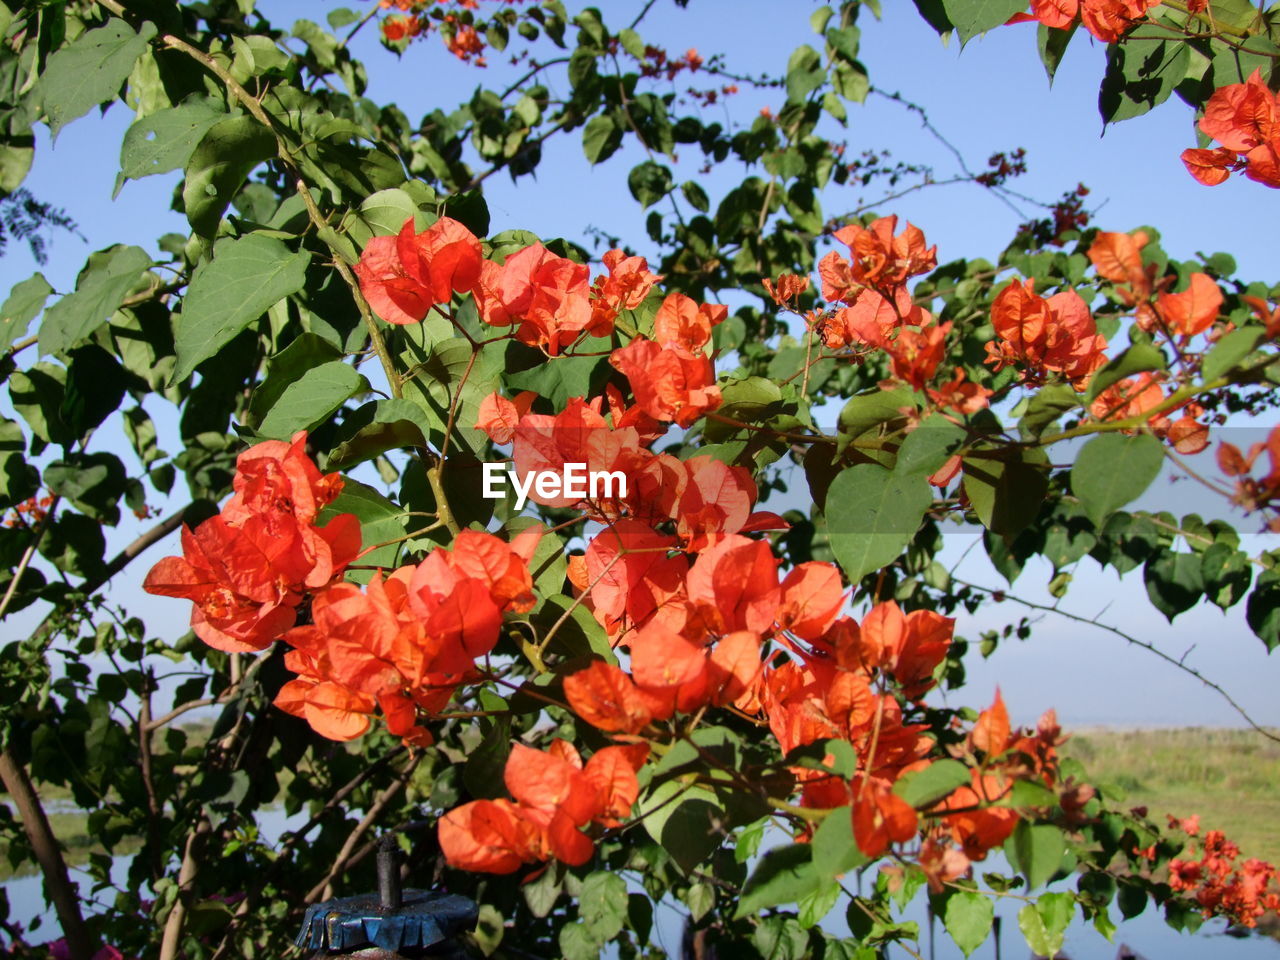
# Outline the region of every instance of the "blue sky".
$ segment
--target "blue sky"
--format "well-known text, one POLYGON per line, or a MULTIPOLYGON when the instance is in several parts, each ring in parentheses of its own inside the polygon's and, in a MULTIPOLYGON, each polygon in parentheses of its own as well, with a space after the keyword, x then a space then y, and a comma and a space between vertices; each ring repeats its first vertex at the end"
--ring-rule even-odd
MULTIPOLYGON (((1236 256, 1242 278, 1275 281, 1275 192, 1237 178, 1218 188, 1202 188, 1185 173, 1177 154, 1195 142, 1192 111, 1178 101, 1104 131, 1095 106, 1105 51, 1080 31, 1050 88, 1036 53, 1034 26, 1000 28, 966 46, 944 46, 906 0, 886 0, 883 22, 864 14, 861 56, 875 86, 925 105, 934 124, 978 170, 993 151, 1025 147, 1031 173, 1011 184, 1022 192, 1051 201, 1080 181, 1091 187, 1090 207, 1101 207, 1094 223, 1113 231, 1155 225, 1175 258, 1224 250, 1236 256)), ((964 702, 983 704, 1000 684, 1016 720, 1028 722, 1050 705, 1070 724, 1231 725, 1238 718, 1194 680, 1099 630, 1048 615, 1025 644, 1011 640, 991 662, 973 662, 964 702)), ((155 239, 169 230, 186 231, 183 219, 168 210, 176 175, 130 182, 112 202, 118 145, 131 116, 117 104, 102 118, 88 118, 65 129, 54 148, 40 131, 36 169, 27 184, 37 196, 63 206, 79 223, 88 243, 58 234, 45 274, 58 291, 70 290, 87 253, 116 242, 136 243, 155 253, 155 239)), ((1265 723, 1280 724, 1274 693, 1276 667, 1243 621, 1243 609, 1196 608, 1170 627, 1146 600, 1139 570, 1121 581, 1086 559, 1062 607, 1087 617, 1106 609, 1104 619, 1170 651, 1220 681, 1265 723)), ((626 190, 626 173, 644 155, 627 149, 599 168, 586 169, 577 132, 548 142, 536 179, 495 176, 486 183, 495 232, 513 227, 582 240, 587 227, 600 226, 644 249, 644 217, 626 190)), ((792 49, 802 43, 821 45, 808 26, 808 14, 819 5, 805 0, 692 0, 685 11, 659 0, 640 33, 677 53, 694 46, 705 56, 724 52, 731 70, 782 72, 792 49)), ((443 54, 434 35, 398 60, 378 47, 370 28, 353 45, 370 68, 372 99, 398 101, 410 116, 463 100, 478 83, 498 84, 515 76, 499 55, 484 74, 443 54)), ((950 186, 924 190, 878 209, 913 221, 938 245, 940 262, 962 256, 995 258, 1023 218, 980 187, 950 186)), ((890 148, 896 160, 934 163, 939 180, 956 173, 955 160, 903 108, 876 98, 851 111, 847 132, 832 126, 829 135, 849 139, 850 151, 890 148)), ((137 587, 149 564, 143 560, 129 569, 111 595, 145 618, 155 633, 171 634, 185 630, 186 604, 141 595, 137 587)), ((259 6, 278 25, 303 15, 318 20, 339 4, 317 0, 260 0, 259 6)), ((1224 506, 1160 479, 1147 504, 1175 495, 1186 511, 1221 512, 1224 506)), ((962 618, 957 631, 969 637, 1023 613, 1010 603, 962 618)), ((700 177, 692 150, 676 164, 677 180, 700 179, 715 202, 736 172, 700 177)), ((0 294, 36 268, 16 243, 0 263, 0 294)), ((1014 593, 1047 604, 1048 569, 1028 568, 1014 593)), ((876 197, 847 187, 830 189, 823 199, 828 216, 876 197)), ((974 583, 1002 585, 978 548, 968 553, 961 572, 974 583)), ((780 92, 745 90, 730 106, 748 116, 763 106, 780 107, 780 92)), ((626 25, 643 4, 633 0, 599 4, 611 28, 626 25)), ((958 560, 972 539, 959 533, 948 539, 947 560, 958 560)), ((28 628, 35 617, 28 611, 4 624, 6 637, 28 628)), ((112 550, 130 541, 137 530, 110 531, 112 550)), ((100 435, 104 448, 113 444, 110 420, 100 435)))

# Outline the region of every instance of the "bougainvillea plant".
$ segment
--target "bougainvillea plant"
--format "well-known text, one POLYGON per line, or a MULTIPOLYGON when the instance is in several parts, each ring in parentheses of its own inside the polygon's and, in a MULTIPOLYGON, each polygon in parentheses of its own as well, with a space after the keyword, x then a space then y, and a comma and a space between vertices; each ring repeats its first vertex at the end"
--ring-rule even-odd
MULTIPOLYGON (((97 252, 61 297, 37 273, 3 303, 2 617, 34 605, 45 618, 0 660, 0 772, 18 815, 0 821, 11 859, 38 861, 72 956, 278 956, 307 904, 370 886, 377 835, 398 832, 416 885, 442 884, 481 903, 476 950, 525 957, 663 956, 654 911, 680 903, 689 953, 872 958, 920 937, 902 909, 919 892, 966 955, 991 936, 995 898, 1016 897, 1030 949, 1053 956, 1076 916, 1111 936, 1113 902, 1126 917, 1151 900, 1183 931, 1215 916, 1249 927, 1280 907, 1276 870, 1190 816, 1132 809, 1059 750, 1066 737, 1049 703, 1034 728, 1014 727, 1002 698, 963 707, 967 643, 955 615, 1008 594, 955 580, 939 560, 944 528, 970 528, 1010 585, 1035 557, 1050 563, 1058 597, 1083 558, 1142 577, 1152 608, 1171 620, 1202 602, 1236 607, 1269 651, 1280 643, 1280 552, 1247 553, 1228 524, 1130 508, 1164 468, 1189 471, 1256 528, 1280 525, 1280 428, 1245 450, 1214 433, 1275 409, 1280 288, 1236 278, 1228 257, 1173 260, 1153 228, 1096 230, 1077 187, 992 261, 953 259, 891 210, 824 214, 832 189, 921 173, 835 142, 842 123, 872 88, 858 57, 860 2, 821 7, 810 19, 822 50, 803 45, 780 77, 738 75, 719 57, 665 52, 628 28, 558 3, 394 0, 276 30, 251 1, 6 3, 1 6, 5 189, 15 189, 32 163, 32 124, 59 129, 117 98, 135 115, 122 143, 120 182, 181 170, 175 201, 191 231, 161 240, 162 257, 122 244, 97 252), (578 136, 593 166, 629 145, 646 153, 625 179, 648 216, 648 238, 610 238, 596 251, 522 230, 492 232, 482 188, 491 174, 532 175, 550 136, 578 136), (395 105, 373 103, 349 42, 371 22, 390 51, 428 59, 427 38, 475 69, 502 55, 523 76, 411 122, 395 105), (112 905, 88 915, 32 784, 65 785, 107 853, 131 852, 124 884, 98 852, 87 868, 112 905), (179 530, 178 555, 146 559, 145 591, 190 602, 190 633, 157 638, 105 590, 150 547, 179 530), (714 202, 698 179, 675 184, 676 147, 742 179, 714 202), (742 121, 703 118, 746 85, 786 100, 742 121), (110 554, 104 531, 187 495, 186 504, 110 554), (276 802, 306 819, 279 839, 264 839, 256 815, 276 802), (211 728, 180 726, 201 708, 217 710, 211 728), (848 932, 823 923, 840 905, 848 932)), ((918 3, 931 25, 962 38, 1035 19, 1051 73, 1077 23, 1110 48, 1103 113, 1124 120, 1177 92, 1204 113, 1199 128, 1222 145, 1183 155, 1196 179, 1213 185, 1235 170, 1271 187, 1279 123, 1270 78, 1272 17, 1213 2, 918 3), (1151 45, 1176 62, 1150 91, 1151 45)), ((996 154, 972 188, 996 191, 1026 167, 1020 151, 996 154)))

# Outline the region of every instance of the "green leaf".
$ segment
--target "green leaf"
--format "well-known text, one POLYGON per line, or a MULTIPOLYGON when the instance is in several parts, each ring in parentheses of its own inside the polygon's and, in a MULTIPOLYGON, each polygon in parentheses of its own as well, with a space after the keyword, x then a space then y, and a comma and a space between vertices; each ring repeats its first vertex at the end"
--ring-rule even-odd
POLYGON ((597 871, 588 875, 583 881, 578 900, 579 915, 588 933, 596 943, 604 944, 613 941, 621 931, 626 920, 627 891, 625 881, 614 872, 597 871))
POLYGON ((1250 627, 1267 648, 1268 652, 1274 651, 1280 644, 1280 575, 1270 569, 1260 574, 1246 605, 1246 619, 1250 627))
POLYGON ((583 148, 586 158, 593 166, 606 160, 622 145, 622 130, 612 116, 606 114, 594 117, 585 124, 583 135, 583 148))
POLYGON ((765 960, 807 960, 811 955, 809 948, 809 938, 795 917, 777 915, 764 918, 754 930, 752 941, 758 955, 765 960))
POLYGON ((682 899, 689 908, 691 920, 696 923, 713 909, 715 905, 715 889, 711 884, 700 881, 691 885, 682 899))
POLYGON ((228 116, 220 104, 210 99, 193 99, 179 106, 158 111, 135 122, 124 135, 120 157, 121 169, 115 192, 117 196, 125 179, 135 179, 183 168, 207 131, 228 116))
POLYGON ((43 475, 44 483, 51 492, 68 500, 80 511, 113 526, 120 520, 118 502, 124 491, 127 478, 123 463, 110 453, 72 454, 65 460, 54 461, 45 468, 43 475))
POLYGON ((303 333, 267 361, 265 378, 254 387, 245 423, 255 429, 283 394, 286 389, 311 369, 342 358, 342 350, 316 333, 303 333))
POLYGON ((851 808, 847 805, 833 810, 825 816, 815 832, 812 844, 812 865, 817 876, 823 880, 837 878, 867 863, 868 859, 857 846, 853 835, 851 813, 851 808))
POLYGON ((151 258, 140 248, 133 246, 116 246, 92 255, 78 278, 75 292, 63 297, 47 309, 39 327, 39 348, 42 355, 62 352, 91 334, 115 312, 152 264, 151 258))
POLYGON ((511 734, 509 717, 499 716, 478 745, 470 753, 462 769, 462 780, 472 797, 479 799, 505 798, 507 794, 503 778, 506 763, 511 751, 511 734))
MULTIPOLYGON (((797 900, 799 912, 798 922, 801 928, 806 930, 815 926, 829 914, 836 904, 842 893, 841 886, 834 880, 818 887, 797 900)), ((806 956, 802 951, 799 956, 806 956)))
POLYGON ((1192 62, 1192 52, 1187 43, 1178 40, 1166 41, 1167 29, 1163 25, 1143 24, 1129 33, 1122 44, 1109 44, 1107 69, 1099 93, 1099 108, 1104 122, 1117 122, 1144 114, 1167 99, 1181 81, 1185 79, 1192 62))
POLYGON ((826 498, 826 519, 832 551, 850 582, 856 584, 862 577, 891 563, 914 537, 925 511, 932 502, 931 491, 924 476, 890 471, 874 464, 857 464, 841 472, 832 483, 826 498))
POLYGON ((903 474, 929 476, 943 466, 947 460, 964 442, 968 436, 965 431, 942 415, 934 414, 924 419, 904 440, 899 449, 895 470, 903 474))
POLYGON ((481 189, 477 188, 466 192, 452 194, 445 199, 443 205, 443 215, 459 221, 478 237, 486 237, 489 233, 491 217, 487 202, 481 189))
POLYGON ((795 902, 819 887, 825 878, 819 878, 812 864, 812 848, 810 844, 794 843, 771 850, 765 854, 745 884, 734 914, 735 919, 751 916, 766 908, 795 902))
POLYGON ((8 297, 0 308, 0 353, 7 352, 12 345, 25 335, 31 321, 40 314, 49 295, 54 291, 41 273, 37 273, 13 286, 8 297))
MULTIPOLYGON (((37 470, 27 464, 23 455, 27 446, 27 440, 19 422, 0 417, 0 509, 9 508, 37 493, 40 478, 37 470)), ((18 557, 9 558, 8 566, 16 565, 18 557)))
POLYGON ((364 462, 391 450, 426 446, 423 433, 417 421, 421 418, 420 407, 407 400, 393 398, 373 401, 346 416, 338 432, 339 439, 329 456, 326 466, 328 470, 346 470, 358 463, 364 462))
POLYGON ((1149 600, 1171 623, 1176 616, 1195 606, 1204 596, 1204 586, 1200 556, 1189 553, 1175 553, 1166 549, 1149 559, 1144 567, 1144 578, 1149 600))
POLYGON ((95 343, 89 343, 70 351, 65 390, 60 410, 61 417, 74 436, 82 436, 102 423, 119 405, 125 393, 126 383, 123 369, 116 358, 95 343))
POLYGON ((895 783, 893 791, 914 808, 921 809, 926 808, 949 794, 955 789, 970 782, 969 769, 957 761, 950 759, 942 759, 921 770, 906 774, 895 783))
POLYGON ((632 169, 628 177, 628 184, 633 197, 646 208, 658 202, 671 191, 674 181, 669 168, 651 161, 646 161, 632 169))
POLYGON ((786 78, 787 98, 789 102, 802 102, 809 94, 822 85, 825 75, 821 58, 817 51, 807 45, 802 45, 794 50, 788 62, 786 78))
POLYGON ((404 510, 367 485, 345 477, 341 492, 321 513, 319 519, 321 525, 340 514, 347 513, 355 515, 361 523, 363 545, 365 549, 377 544, 387 544, 361 556, 361 564, 391 568, 396 564, 402 544, 388 542, 405 536, 404 510))
POLYGON ((681 188, 685 199, 697 210, 704 213, 708 212, 710 204, 708 196, 703 188, 694 181, 686 181, 681 188))
POLYGON ((1071 469, 1071 488, 1079 498, 1087 514, 1099 528, 1110 514, 1139 497, 1159 474, 1163 461, 1163 447, 1160 441, 1148 434, 1124 435, 1117 433, 1096 435, 1082 448, 1071 469))
POLYGON ((953 891, 947 899, 943 917, 945 929, 962 952, 967 957, 986 941, 991 931, 994 918, 994 903, 990 897, 973 891, 953 891))
POLYGON ((215 246, 213 259, 196 270, 183 302, 183 310, 177 325, 175 343, 178 359, 172 382, 179 382, 187 378, 200 363, 212 356, 278 301, 302 289, 310 256, 304 250, 294 254, 279 240, 255 233, 240 238, 220 240, 215 246))
POLYGON ((1159 349, 1148 344, 1135 344, 1109 362, 1094 374, 1090 382, 1086 397, 1087 401, 1091 402, 1107 388, 1123 379, 1144 371, 1163 371, 1167 369, 1167 363, 1163 354, 1159 349))
POLYGON ((720 845, 722 840, 721 823, 725 815, 712 792, 702 787, 691 787, 677 780, 671 780, 663 783, 641 798, 639 810, 647 831, 686 873, 705 861, 720 845))
POLYGON ((946 16, 959 33, 961 43, 965 44, 974 36, 1002 25, 1008 21, 1015 13, 1023 12, 1027 5, 1023 0, 942 0, 942 6, 946 16))
POLYGON ((187 161, 185 167, 186 178, 183 188, 183 202, 188 220, 196 234, 210 238, 215 235, 223 214, 250 174, 260 163, 276 154, 275 136, 251 116, 242 115, 222 119, 207 129, 187 161))
POLYGON ((85 32, 50 57, 38 84, 35 96, 47 115, 51 135, 54 140, 66 124, 82 116, 95 106, 117 96, 138 59, 147 48, 148 42, 156 33, 155 25, 145 20, 139 34, 122 20, 111 17, 104 26, 85 32))
POLYGON ((78 438, 71 433, 61 416, 61 405, 65 390, 66 369, 43 360, 26 371, 16 371, 9 377, 9 394, 15 410, 27 423, 36 437, 47 443, 70 445, 78 438))
POLYGON ((368 381, 351 366, 341 361, 333 361, 306 371, 298 380, 289 385, 263 418, 257 432, 263 437, 285 440, 300 430, 310 430, 327 419, 348 399, 370 389, 368 381))
POLYGON ((1225 611, 1236 603, 1247 593, 1252 578, 1252 568, 1248 554, 1225 542, 1217 542, 1208 547, 1202 556, 1201 569, 1206 598, 1225 611))
POLYGON ((625 28, 618 33, 618 39, 622 47, 632 56, 638 60, 644 59, 645 53, 645 44, 642 38, 634 29, 625 28))
POLYGON ((887 390, 877 389, 858 394, 850 398, 842 409, 839 418, 842 448, 852 439, 858 439, 875 428, 905 419, 903 408, 914 408, 913 391, 905 386, 887 390))
POLYGON ((1070 893, 1043 894, 1035 904, 1028 904, 1019 911, 1018 923, 1028 945, 1037 956, 1054 958, 1062 948, 1066 931, 1074 912, 1074 899, 1070 893))
POLYGON ((1079 24, 1073 23, 1068 29, 1051 28, 1042 24, 1038 25, 1037 36, 1037 48, 1051 86, 1066 50, 1079 24))
POLYGON ((1066 840, 1061 829, 1050 824, 1033 825, 1025 821, 1020 821, 1004 846, 1004 851, 1014 869, 1021 873, 1027 881, 1029 890, 1039 888, 1049 881, 1058 871, 1066 851, 1066 840))
POLYGON ((1040 437, 1046 428, 1069 411, 1080 407, 1080 394, 1067 384, 1051 384, 1043 387, 1034 394, 1028 402, 1025 411, 1018 422, 1019 431, 1024 441, 1040 437))
POLYGON ((965 457, 963 463, 963 487, 975 512, 984 526, 996 534, 1013 535, 1025 528, 1040 512, 1048 487, 1048 480, 1043 465, 1048 464, 1045 454, 1038 448, 1016 448, 991 451, 965 457))
POLYGON ((596 960, 599 956, 602 945, 591 937, 584 926, 575 924, 566 924, 561 927, 557 936, 557 940, 563 960, 596 960))
POLYGON ((358 215, 360 222, 368 229, 368 236, 352 236, 362 246, 367 244, 369 237, 399 234, 407 220, 415 219, 419 211, 418 206, 404 189, 392 188, 377 192, 367 197, 360 205, 358 215))
POLYGON ((1232 331, 1217 341, 1202 361, 1201 376, 1206 383, 1215 379, 1233 369, 1252 352, 1265 337, 1265 331, 1257 327, 1251 326, 1232 331))
MULTIPOLYGON (((535 365, 526 369, 515 368, 514 364, 524 364, 534 352, 521 344, 512 343, 507 349, 507 382, 514 390, 530 390, 551 401, 556 409, 562 409, 570 398, 590 396, 603 389, 604 382, 611 370, 606 356, 560 357, 550 360, 539 353, 535 365)), ((597 352, 589 343, 602 343, 605 350, 609 347, 607 343, 593 338, 580 348, 587 353, 597 352)))

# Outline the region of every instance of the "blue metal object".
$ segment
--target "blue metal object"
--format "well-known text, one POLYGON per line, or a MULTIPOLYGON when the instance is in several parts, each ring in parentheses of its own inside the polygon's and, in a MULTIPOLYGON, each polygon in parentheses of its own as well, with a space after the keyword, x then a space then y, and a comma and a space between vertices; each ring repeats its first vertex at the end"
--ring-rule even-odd
POLYGON ((301 931, 295 941, 299 947, 322 951, 347 952, 372 946, 398 954, 447 943, 460 933, 474 928, 478 918, 478 908, 474 901, 458 895, 434 893, 411 889, 403 891, 403 902, 399 908, 387 911, 382 908, 378 896, 366 895, 332 900, 310 906, 305 915, 301 931))
POLYGON ((473 901, 463 896, 400 888, 398 853, 393 837, 387 836, 379 846, 378 857, 379 893, 331 900, 308 907, 301 930, 295 941, 297 946, 331 954, 347 954, 379 950, 393 956, 448 955, 455 946, 454 937, 474 928, 478 918, 478 905, 473 901))

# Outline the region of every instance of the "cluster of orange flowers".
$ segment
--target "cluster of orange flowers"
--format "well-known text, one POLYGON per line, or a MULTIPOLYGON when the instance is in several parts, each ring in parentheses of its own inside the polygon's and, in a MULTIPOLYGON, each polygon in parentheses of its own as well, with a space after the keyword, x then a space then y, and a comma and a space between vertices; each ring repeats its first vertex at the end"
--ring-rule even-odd
POLYGON ((316 523, 319 512, 336 497, 344 485, 337 474, 322 475, 305 452, 306 434, 300 431, 289 443, 268 440, 239 455, 232 496, 219 514, 204 521, 194 531, 185 526, 182 531, 183 557, 167 557, 158 562, 143 582, 147 593, 193 600, 191 628, 208 645, 227 652, 261 651, 295 624, 298 607, 309 593, 337 581, 362 548, 359 520, 351 514, 340 514, 321 527, 316 523))
POLYGON ((456 868, 480 872, 511 873, 526 863, 542 862, 552 857, 575 867, 587 862, 595 852, 592 838, 581 828, 617 826, 629 814, 640 792, 636 771, 644 764, 650 749, 643 743, 597 749, 585 764, 576 748, 566 740, 556 738, 545 752, 516 743, 505 764, 504 783, 515 802, 503 799, 473 801, 453 809, 439 820, 439 841, 448 862, 456 868))
MULTIPOLYGON (((398 9, 401 13, 383 18, 379 24, 384 41, 391 43, 409 41, 427 34, 431 28, 431 20, 424 14, 427 7, 445 7, 434 0, 380 0, 380 9, 398 9)), ((474 26, 462 20, 454 13, 445 13, 440 16, 442 38, 449 52, 465 62, 481 67, 487 66, 484 57, 485 45, 474 26)), ((458 9, 478 10, 477 0, 453 0, 458 9)), ((524 0, 503 0, 510 5, 524 0)))
MULTIPOLYGON (((409 220, 397 236, 374 237, 355 268, 363 294, 377 313, 390 323, 407 324, 421 321, 433 307, 447 305, 455 293, 471 293, 483 322, 495 327, 514 327, 514 338, 557 357, 583 337, 610 334, 619 311, 636 308, 661 278, 649 271, 645 259, 614 250, 603 255, 607 273, 591 281, 589 268, 535 244, 508 255, 501 264, 484 257, 479 240, 464 226, 451 218, 442 218, 419 234, 409 220)), ((725 306, 700 304, 679 293, 665 299, 656 317, 652 338, 639 336, 612 352, 611 363, 629 379, 640 411, 649 418, 686 425, 720 405, 721 397, 707 350, 712 328, 728 315, 725 306)), ((500 424, 512 418, 511 401, 494 398, 481 425, 500 424)))
POLYGON ((376 710, 381 709, 389 732, 412 743, 431 743, 429 732, 417 724, 419 710, 429 715, 441 711, 459 685, 477 678, 472 669, 498 642, 504 612, 527 612, 534 604, 529 563, 540 536, 540 528, 532 528, 508 543, 489 533, 462 531, 449 550, 437 547, 419 564, 399 568, 385 578, 378 572, 364 590, 352 583, 336 583, 315 594, 312 606, 313 624, 294 628, 282 638, 292 646, 284 663, 298 675, 280 690, 275 705, 308 721, 318 733, 335 740, 348 740, 364 735, 376 710))
MULTIPOLYGON (((1016 14, 1008 23, 1037 22, 1052 28, 1068 29, 1078 22, 1093 36, 1106 43, 1116 42, 1130 29, 1146 17, 1148 11, 1162 0, 1030 0, 1031 13, 1016 14)), ((1204 8, 1208 0, 1189 0, 1187 6, 1193 11, 1204 8)))
POLYGON ((39 526, 45 519, 49 509, 53 503, 53 497, 47 495, 42 497, 34 496, 16 505, 13 509, 12 514, 6 516, 0 521, 0 525, 7 528, 39 526))
POLYGON ((1229 477, 1237 478, 1233 502, 1239 505, 1247 512, 1268 509, 1274 513, 1269 525, 1272 532, 1280 532, 1280 465, 1280 425, 1271 429, 1266 442, 1252 445, 1247 455, 1230 443, 1220 443, 1217 455, 1218 464, 1223 473, 1229 477), (1255 462, 1265 450, 1269 458, 1271 468, 1265 476, 1258 478, 1251 476, 1255 462))
POLYGON ((182 532, 183 557, 165 557, 149 572, 143 587, 150 593, 193 600, 192 630, 211 647, 228 652, 258 652, 280 638, 291 646, 285 665, 299 675, 281 689, 275 704, 307 720, 320 734, 340 741, 358 737, 368 729, 371 715, 380 707, 391 732, 414 742, 430 742, 427 732, 417 725, 418 711, 438 712, 479 659, 494 648, 504 612, 528 610, 534 601, 528 563, 539 537, 537 530, 518 536, 509 544, 488 533, 463 531, 451 550, 435 549, 419 564, 374 577, 365 590, 340 578, 361 551, 360 523, 353 514, 339 514, 322 527, 316 524, 318 512, 338 495, 343 483, 336 473, 323 476, 305 452, 306 434, 299 432, 289 444, 267 440, 239 455, 231 498, 218 515, 182 532), (298 611, 308 600, 310 623, 297 627, 298 611))
POLYGON ((1226 180, 1232 171, 1243 171, 1246 177, 1274 188, 1280 186, 1280 96, 1272 92, 1263 80, 1259 69, 1255 69, 1245 83, 1226 85, 1216 90, 1207 103, 1199 125, 1203 133, 1222 145, 1213 149, 1190 148, 1184 151, 1181 158, 1188 171, 1195 179, 1207 185, 1216 185, 1226 180))
MULTIPOLYGON (((1236 844, 1226 839, 1222 831, 1210 830, 1205 835, 1199 860, 1176 858, 1169 863, 1169 884, 1174 891, 1191 894, 1201 907, 1205 918, 1221 916, 1244 927, 1255 927, 1259 918, 1268 913, 1280 913, 1280 887, 1275 883, 1280 875, 1273 864, 1253 857, 1237 865, 1240 852, 1236 844)), ((1199 834, 1198 816, 1182 820, 1169 816, 1169 827, 1180 829, 1193 838, 1199 834)), ((1192 858, 1196 854, 1192 844, 1188 851, 1192 858)))

